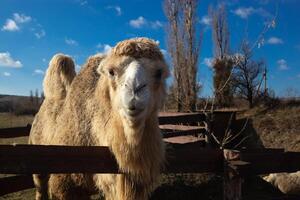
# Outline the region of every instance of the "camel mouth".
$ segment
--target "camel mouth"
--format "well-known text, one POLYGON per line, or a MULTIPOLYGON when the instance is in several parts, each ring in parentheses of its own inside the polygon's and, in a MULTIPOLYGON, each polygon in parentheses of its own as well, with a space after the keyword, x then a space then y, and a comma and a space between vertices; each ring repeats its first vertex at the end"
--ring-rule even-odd
POLYGON ((142 115, 143 109, 135 109, 133 110, 127 109, 126 112, 130 117, 135 118, 139 116, 141 113, 142 115))

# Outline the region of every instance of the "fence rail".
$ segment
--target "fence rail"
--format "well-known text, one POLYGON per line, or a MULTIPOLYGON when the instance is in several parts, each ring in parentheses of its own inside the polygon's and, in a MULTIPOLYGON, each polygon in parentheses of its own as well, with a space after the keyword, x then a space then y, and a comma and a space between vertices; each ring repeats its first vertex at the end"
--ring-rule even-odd
MULTIPOLYGON (((165 113, 160 115, 159 118, 159 124, 162 125, 166 125, 185 124, 190 124, 202 122, 206 120, 206 116, 205 114, 201 112, 198 113, 165 113)), ((20 137, 29 136, 30 131, 31 127, 31 124, 28 124, 28 125, 24 127, 20 127, 6 128, 0 129, 0 138, 13 138, 20 137)), ((192 130, 179 130, 173 127, 172 130, 162 130, 164 134, 163 136, 167 138, 170 137, 175 137, 181 135, 191 135, 199 133, 203 133, 206 131, 202 128, 200 128, 192 130)), ((186 127, 191 127, 187 125, 186 125, 186 127)), ((231 113, 233 112, 229 112, 227 113, 231 113)), ((180 125, 183 126, 185 125, 180 125)))
POLYGON ((26 125, 28 126, 22 127, 6 128, 0 129, 0 138, 13 138, 20 137, 29 136, 30 131, 31 127, 31 125, 30 124, 26 125))
MULTIPOLYGON (((282 172, 292 172, 300 170, 300 152, 286 152, 282 149, 257 149, 236 151, 232 150, 227 150, 209 149, 201 148, 198 142, 183 144, 177 144, 167 143, 167 163, 163 171, 165 173, 193 173, 212 172, 224 174, 224 199, 241 199, 241 179, 245 176, 260 174, 282 172), (234 176, 231 175, 234 170, 234 176)), ((122 173, 118 168, 117 162, 108 147, 94 146, 76 146, 34 145, 0 145, 0 174, 22 174, 45 173, 122 173)), ((204 114, 200 113, 194 113, 190 114, 177 114, 160 116, 159 121, 165 138, 184 135, 191 135, 205 132, 204 128, 192 126, 186 127, 181 124, 187 124, 189 125, 201 122, 206 119, 204 114)), ((13 176, 11 177, 0 178, 0 196, 6 194, 34 187, 30 176, 13 176)), ((0 138, 5 138, 25 136, 29 135, 31 125, 23 127, 0 129, 0 138)))
MULTIPOLYGON (((57 146, 29 145, 0 145, 0 173, 11 174, 55 173, 121 173, 113 156, 107 147, 57 146)), ((225 151, 209 149, 198 148, 192 145, 169 144, 167 155, 167 164, 163 172, 166 173, 201 173, 205 172, 226 173, 225 169, 229 168, 235 171, 240 177, 259 174, 282 172, 293 172, 299 170, 300 156, 300 152, 285 152, 280 149, 248 150, 246 151, 234 152, 239 154, 239 159, 226 160, 225 151)), ((0 179, 1 195, 33 187, 31 177, 27 176, 18 176, 16 177, 8 177, 0 179)))

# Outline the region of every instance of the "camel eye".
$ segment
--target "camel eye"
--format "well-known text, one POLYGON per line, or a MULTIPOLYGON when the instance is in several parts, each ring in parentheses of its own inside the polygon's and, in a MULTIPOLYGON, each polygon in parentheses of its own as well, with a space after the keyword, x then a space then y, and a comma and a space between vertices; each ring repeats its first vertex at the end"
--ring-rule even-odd
POLYGON ((110 76, 113 77, 115 76, 115 72, 114 69, 109 69, 108 71, 110 76))
POLYGON ((162 75, 162 69, 160 69, 156 71, 155 74, 155 78, 157 79, 161 79, 162 75))

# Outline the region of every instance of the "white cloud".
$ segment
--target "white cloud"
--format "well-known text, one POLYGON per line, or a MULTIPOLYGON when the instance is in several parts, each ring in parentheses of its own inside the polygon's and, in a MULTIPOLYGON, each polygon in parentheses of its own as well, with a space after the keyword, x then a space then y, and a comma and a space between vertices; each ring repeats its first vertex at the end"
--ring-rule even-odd
POLYGON ((106 54, 110 52, 112 48, 113 47, 108 44, 102 44, 100 43, 96 46, 99 50, 100 48, 100 53, 106 54))
POLYGON ((35 69, 34 72, 34 74, 40 75, 44 75, 45 72, 43 70, 39 69, 35 69))
POLYGON ((210 25, 212 20, 208 15, 206 15, 202 17, 200 21, 200 23, 206 25, 210 25))
POLYGON ((287 64, 287 61, 285 59, 281 59, 277 61, 278 69, 281 70, 288 70, 289 68, 287 64))
POLYGON ((78 44, 78 42, 70 38, 66 38, 65 41, 66 44, 73 46, 77 46, 78 44))
POLYGON ((245 7, 240 7, 235 10, 231 11, 231 12, 240 17, 243 19, 247 19, 250 15, 255 14, 257 14, 263 17, 270 17, 272 16, 269 12, 264 9, 260 7, 261 8, 245 7))
POLYGON ((14 13, 13 15, 13 19, 7 19, 5 24, 3 25, 2 30, 3 31, 16 31, 20 30, 19 24, 21 24, 29 22, 33 19, 29 16, 23 15, 25 14, 14 13))
POLYGON ((282 39, 280 38, 274 37, 270 37, 267 41, 268 44, 272 44, 276 45, 277 44, 283 44, 284 43, 282 39))
POLYGON ((116 11, 117 16, 121 16, 122 14, 122 10, 120 6, 107 6, 106 9, 112 9, 116 11))
POLYGON ((46 33, 43 29, 39 32, 36 32, 34 35, 39 39, 45 36, 46 34, 46 33))
POLYGON ((150 21, 146 19, 142 16, 140 16, 136 19, 133 19, 129 21, 130 26, 134 28, 138 28, 149 27, 155 29, 157 29, 163 27, 163 26, 162 22, 158 21, 159 20, 154 21, 150 21))
POLYGON ((18 60, 14 60, 11 56, 9 52, 0 52, 0 66, 9 67, 18 68, 22 67, 22 63, 18 60))
POLYGON ((14 20, 10 19, 7 19, 5 24, 3 26, 1 30, 4 31, 12 31, 10 32, 14 31, 18 31, 20 29, 14 20))
POLYGON ((30 22, 32 18, 29 16, 24 15, 24 14, 15 13, 13 14, 14 20, 18 23, 23 23, 30 22))
POLYGON ((238 8, 236 10, 232 11, 234 14, 244 19, 249 18, 247 17, 254 13, 255 9, 252 7, 244 8, 246 7, 242 7, 238 8))
POLYGON ((145 25, 146 25, 147 22, 145 18, 141 16, 136 19, 130 20, 129 24, 134 28, 140 28, 145 25))
POLYGON ((150 21, 150 23, 149 21, 151 28, 156 29, 163 27, 163 24, 159 21, 157 20, 153 22, 150 21))
POLYGON ((206 65, 207 67, 212 68, 213 66, 213 58, 211 57, 206 57, 208 58, 204 58, 202 64, 206 65))
POLYGON ((11 76, 11 73, 7 72, 4 72, 3 75, 4 76, 8 77, 11 76))

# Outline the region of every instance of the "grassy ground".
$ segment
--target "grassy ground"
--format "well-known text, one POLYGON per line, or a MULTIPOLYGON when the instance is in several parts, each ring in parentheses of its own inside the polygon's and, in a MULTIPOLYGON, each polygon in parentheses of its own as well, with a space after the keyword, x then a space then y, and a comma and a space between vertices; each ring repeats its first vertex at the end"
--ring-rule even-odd
MULTIPOLYGON (((1 128, 18 127, 25 126, 28 124, 32 124, 33 118, 35 118, 31 115, 23 115, 17 116, 13 114, 9 113, 0 113, 0 130, 1 128)), ((0 139, 0 145, 7 144, 27 144, 28 142, 28 137, 17 137, 19 138, 0 139)))
POLYGON ((7 128, 12 127, 25 126, 29 123, 31 124, 33 120, 33 116, 31 115, 23 115, 17 116, 13 114, 9 113, 0 113, 0 128, 7 128))
POLYGON ((246 111, 240 115, 243 117, 250 117, 253 121, 253 126, 261 141, 264 146, 270 148, 283 148, 289 151, 296 151, 300 152, 300 106, 280 106, 273 109, 267 110, 264 108, 255 108, 251 110, 246 111))
MULTIPOLYGON (((278 148, 284 148, 291 151, 300 151, 300 106, 280 106, 273 109, 267 110, 264 108, 255 108, 238 114, 240 118, 248 117, 252 118, 254 130, 261 142, 265 147, 278 148)), ((214 174, 167 174, 169 175, 162 175, 161 184, 154 193, 151 198, 151 200, 170 200, 179 200, 200 199, 215 200, 222 199, 222 177, 214 174)), ((243 187, 243 199, 266 199, 266 200, 275 198, 279 199, 283 196, 279 191, 275 189, 258 177, 253 177, 245 180, 243 187)), ((21 117, 0 113, 0 128, 6 127, 23 126, 32 121, 33 117, 31 116, 25 116, 21 117)), ((34 199, 34 189, 26 190, 0 197, 0 200, 8 199, 9 200, 34 199)), ((27 137, 23 137, 15 140, 8 139, 6 140, 0 139, 0 144, 23 143, 27 143, 27 137)))

